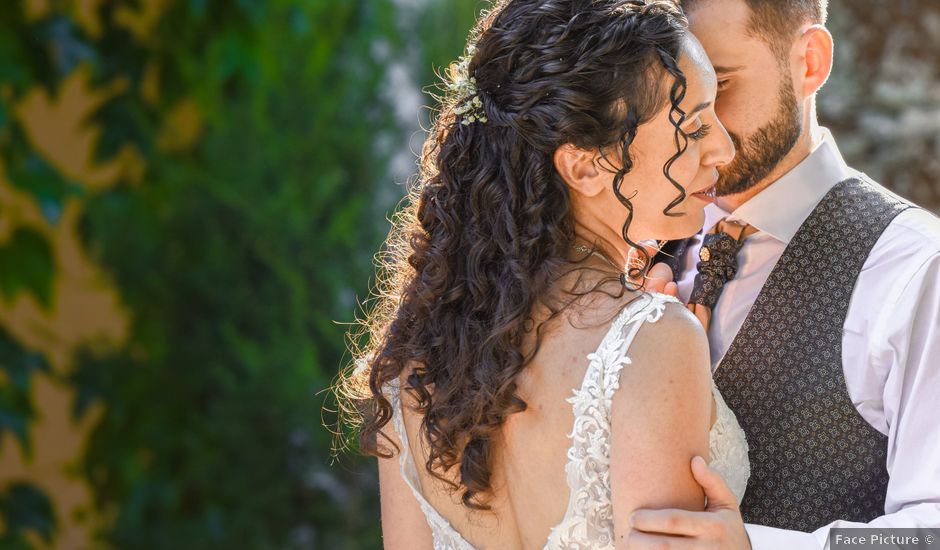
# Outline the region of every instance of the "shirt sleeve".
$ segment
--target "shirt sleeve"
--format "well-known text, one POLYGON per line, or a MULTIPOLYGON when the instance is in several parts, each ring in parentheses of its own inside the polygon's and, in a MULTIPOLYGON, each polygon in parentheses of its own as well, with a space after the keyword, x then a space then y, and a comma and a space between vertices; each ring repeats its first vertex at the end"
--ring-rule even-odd
POLYGON ((886 307, 886 321, 880 325, 879 336, 873 344, 871 360, 888 366, 888 375, 883 392, 884 411, 888 429, 888 449, 887 466, 889 477, 884 515, 868 523, 838 521, 808 533, 747 524, 746 528, 754 550, 773 550, 780 549, 809 550, 826 549, 830 529, 853 527, 940 527, 940 406, 937 399, 940 394, 940 254, 934 254, 921 265, 900 292, 896 301, 886 307))

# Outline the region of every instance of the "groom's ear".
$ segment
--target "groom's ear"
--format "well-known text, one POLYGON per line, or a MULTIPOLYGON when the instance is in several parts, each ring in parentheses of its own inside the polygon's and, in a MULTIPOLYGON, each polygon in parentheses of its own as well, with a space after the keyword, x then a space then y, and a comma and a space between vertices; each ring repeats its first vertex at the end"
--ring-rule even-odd
POLYGON ((586 197, 593 197, 599 194, 606 187, 606 183, 596 162, 598 154, 577 147, 571 144, 564 144, 557 148, 554 154, 554 163, 556 170, 573 192, 586 197))
POLYGON ((833 56, 834 48, 832 35, 823 25, 817 24, 805 28, 799 42, 801 50, 802 70, 802 98, 809 97, 816 93, 826 82, 831 72, 833 65, 833 56))

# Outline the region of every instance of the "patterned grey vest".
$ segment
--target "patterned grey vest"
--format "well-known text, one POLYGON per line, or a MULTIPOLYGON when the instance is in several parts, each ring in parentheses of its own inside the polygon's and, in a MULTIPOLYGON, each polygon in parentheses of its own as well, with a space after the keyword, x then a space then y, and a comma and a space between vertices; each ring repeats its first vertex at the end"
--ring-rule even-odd
POLYGON ((892 220, 911 205, 881 191, 868 182, 853 178, 837 184, 821 201, 791 241, 771 273, 743 325, 715 373, 716 384, 745 431, 750 449, 751 477, 740 509, 746 522, 793 530, 812 531, 839 519, 867 522, 883 514, 888 478, 886 468, 887 438, 862 419, 848 396, 842 362, 843 326, 858 275, 877 240, 892 220))

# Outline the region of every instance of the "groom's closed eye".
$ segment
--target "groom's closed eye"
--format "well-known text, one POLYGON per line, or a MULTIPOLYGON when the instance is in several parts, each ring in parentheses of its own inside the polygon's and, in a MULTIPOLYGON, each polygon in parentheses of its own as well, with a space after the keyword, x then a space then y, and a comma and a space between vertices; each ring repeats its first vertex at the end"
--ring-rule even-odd
POLYGON ((713 68, 718 77, 721 78, 726 76, 737 72, 743 69, 743 66, 727 66, 715 65, 713 68))
POLYGON ((718 79, 717 84, 717 93, 720 94, 727 89, 730 84, 731 76, 743 69, 743 66, 720 66, 716 65, 714 68, 718 79))

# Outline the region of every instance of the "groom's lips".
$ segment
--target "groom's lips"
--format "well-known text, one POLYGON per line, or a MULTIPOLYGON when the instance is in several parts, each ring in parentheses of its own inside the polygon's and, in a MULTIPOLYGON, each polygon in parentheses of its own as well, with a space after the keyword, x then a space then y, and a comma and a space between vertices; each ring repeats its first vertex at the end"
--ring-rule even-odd
POLYGON ((707 188, 697 192, 691 194, 691 196, 708 203, 714 203, 716 200, 716 184, 714 184, 707 188))

